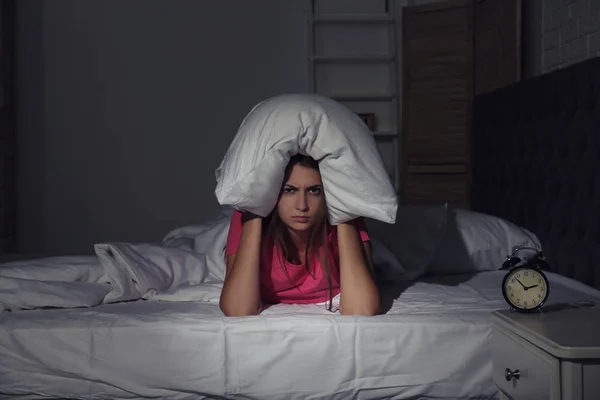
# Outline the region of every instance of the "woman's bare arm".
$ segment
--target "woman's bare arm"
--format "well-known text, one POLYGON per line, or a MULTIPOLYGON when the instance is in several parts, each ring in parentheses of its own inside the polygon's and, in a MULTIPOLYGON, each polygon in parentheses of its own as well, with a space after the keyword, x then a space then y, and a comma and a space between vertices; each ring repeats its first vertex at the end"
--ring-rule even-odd
POLYGON ((374 280, 373 268, 371 261, 371 253, 370 244, 362 242, 359 232, 353 224, 349 223, 338 224, 337 229, 340 263, 340 313, 346 315, 355 315, 355 314, 372 316, 380 313, 381 301, 380 295, 374 280))
POLYGON ((262 227, 262 217, 245 215, 243 220, 242 231, 237 253, 233 255, 228 256, 226 266, 226 274, 220 300, 220 308, 226 316, 241 316, 256 315, 261 312, 260 281, 260 254, 262 227))

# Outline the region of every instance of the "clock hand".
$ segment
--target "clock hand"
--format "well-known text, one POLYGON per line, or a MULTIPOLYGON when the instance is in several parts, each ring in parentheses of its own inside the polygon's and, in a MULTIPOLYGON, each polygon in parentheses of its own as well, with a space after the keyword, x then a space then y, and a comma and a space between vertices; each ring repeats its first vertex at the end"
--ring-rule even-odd
POLYGON ((527 286, 526 286, 517 278, 515 278, 518 283, 526 290, 527 290, 527 286))
POLYGON ((534 288, 538 286, 537 284, 534 285, 526 287, 526 289, 529 289, 534 288))

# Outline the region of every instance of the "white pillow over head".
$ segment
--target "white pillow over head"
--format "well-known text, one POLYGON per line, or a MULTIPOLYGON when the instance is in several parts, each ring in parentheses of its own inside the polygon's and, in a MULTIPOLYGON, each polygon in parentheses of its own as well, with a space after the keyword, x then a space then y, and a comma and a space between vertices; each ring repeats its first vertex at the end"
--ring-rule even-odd
POLYGON ((245 118, 216 172, 217 184, 215 194, 220 204, 251 212, 266 217, 275 207, 283 180, 285 169, 291 156, 300 153, 318 160, 326 197, 330 224, 336 225, 362 216, 389 223, 394 223, 398 205, 396 194, 370 131, 356 114, 336 101, 314 94, 287 94, 270 98, 257 104, 245 118))

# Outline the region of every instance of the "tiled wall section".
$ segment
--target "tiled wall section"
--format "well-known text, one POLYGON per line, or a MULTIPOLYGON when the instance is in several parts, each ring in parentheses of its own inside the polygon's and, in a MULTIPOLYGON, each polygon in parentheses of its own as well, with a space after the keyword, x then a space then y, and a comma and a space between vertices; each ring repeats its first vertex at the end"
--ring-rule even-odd
POLYGON ((600 0, 542 0, 542 74, 575 63, 591 57, 600 56, 600 0))

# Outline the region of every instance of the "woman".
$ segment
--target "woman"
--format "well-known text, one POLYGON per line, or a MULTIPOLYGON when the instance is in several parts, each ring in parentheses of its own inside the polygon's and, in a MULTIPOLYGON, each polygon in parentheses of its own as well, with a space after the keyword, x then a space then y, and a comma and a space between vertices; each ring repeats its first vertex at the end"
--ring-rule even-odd
POLYGON ((380 308, 380 296, 373 277, 369 236, 362 218, 335 226, 327 224, 327 210, 318 163, 309 156, 297 155, 292 157, 285 171, 283 184, 276 207, 270 215, 264 218, 245 212, 235 211, 231 220, 227 248, 226 275, 220 301, 221 310, 228 316, 243 316, 260 314, 265 304, 288 303, 304 304, 329 302, 330 311, 333 298, 339 295, 340 314, 376 315, 380 308))

